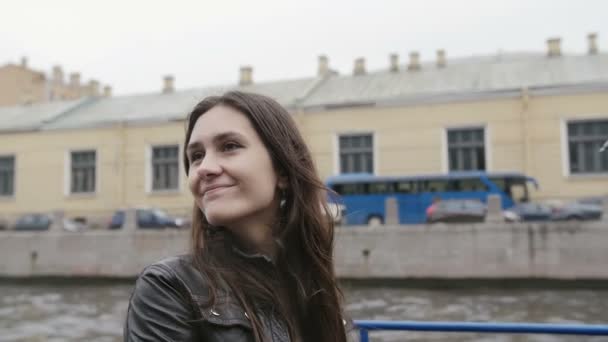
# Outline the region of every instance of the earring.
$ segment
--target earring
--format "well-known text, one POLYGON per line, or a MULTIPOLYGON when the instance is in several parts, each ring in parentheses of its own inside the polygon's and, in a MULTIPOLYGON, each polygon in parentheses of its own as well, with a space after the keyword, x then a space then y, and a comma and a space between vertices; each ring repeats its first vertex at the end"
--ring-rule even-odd
POLYGON ((280 209, 284 209, 284 208, 286 204, 286 191, 282 189, 280 191, 280 200, 279 205, 280 209))

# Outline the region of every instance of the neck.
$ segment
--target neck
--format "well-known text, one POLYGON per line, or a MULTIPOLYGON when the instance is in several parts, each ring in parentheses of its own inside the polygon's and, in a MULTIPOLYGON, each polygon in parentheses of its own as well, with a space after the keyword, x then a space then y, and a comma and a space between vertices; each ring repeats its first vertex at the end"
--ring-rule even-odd
POLYGON ((249 253, 257 253, 265 255, 269 257, 273 260, 276 260, 277 248, 270 225, 258 224, 256 225, 252 225, 237 227, 229 229, 236 238, 245 251, 249 253))

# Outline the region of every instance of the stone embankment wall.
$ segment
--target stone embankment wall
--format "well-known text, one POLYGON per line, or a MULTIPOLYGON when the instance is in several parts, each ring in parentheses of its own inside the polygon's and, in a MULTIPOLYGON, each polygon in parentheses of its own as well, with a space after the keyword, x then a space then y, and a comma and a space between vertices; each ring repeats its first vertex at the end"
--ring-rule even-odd
MULTIPOLYGON (((523 224, 490 223, 467 225, 427 225, 338 228, 336 235, 336 270, 339 277, 354 279, 407 279, 411 278, 458 279, 482 278, 487 279, 520 278, 567 279, 593 279, 608 280, 608 221, 523 224)), ((55 229, 45 232, 26 232, 0 231, 0 277, 36 277, 41 276, 74 277, 135 277, 145 265, 168 256, 186 252, 189 245, 190 232, 171 229, 163 230, 137 230, 131 227, 124 230, 72 232, 55 229)))

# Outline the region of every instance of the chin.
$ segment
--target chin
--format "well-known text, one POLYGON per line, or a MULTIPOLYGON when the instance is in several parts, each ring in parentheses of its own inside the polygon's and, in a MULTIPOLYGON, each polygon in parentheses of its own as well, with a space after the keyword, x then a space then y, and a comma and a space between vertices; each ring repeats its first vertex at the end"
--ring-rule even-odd
POLYGON ((207 221, 210 224, 214 226, 227 226, 236 219, 234 212, 223 210, 218 210, 208 209, 210 210, 202 211, 207 221))

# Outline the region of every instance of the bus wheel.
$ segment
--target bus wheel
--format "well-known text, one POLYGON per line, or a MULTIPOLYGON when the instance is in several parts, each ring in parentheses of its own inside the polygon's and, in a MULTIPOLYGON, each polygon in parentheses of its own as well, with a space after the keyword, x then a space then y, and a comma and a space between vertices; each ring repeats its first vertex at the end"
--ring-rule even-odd
POLYGON ((370 217, 369 217, 367 222, 368 226, 371 226, 376 227, 382 225, 382 218, 378 216, 372 216, 370 217))

